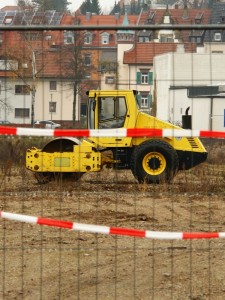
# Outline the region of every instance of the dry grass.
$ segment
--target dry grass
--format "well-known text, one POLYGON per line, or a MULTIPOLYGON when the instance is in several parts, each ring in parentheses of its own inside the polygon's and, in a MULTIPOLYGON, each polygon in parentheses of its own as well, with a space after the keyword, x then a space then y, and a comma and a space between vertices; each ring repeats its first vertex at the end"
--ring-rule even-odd
MULTIPOLYGON (((205 193, 224 192, 225 188, 225 140, 208 140, 204 143, 208 152, 208 157, 206 162, 188 171, 179 172, 174 179, 172 183, 168 184, 164 183, 160 184, 160 190, 158 185, 151 185, 151 187, 147 184, 139 184, 138 189, 143 192, 151 190, 161 191, 167 191, 171 190, 182 193, 191 192, 205 193)), ((17 173, 24 176, 26 172, 25 167, 25 157, 26 149, 35 145, 36 147, 41 148, 48 142, 49 138, 31 138, 27 137, 23 138, 11 137, 0 137, 0 176, 1 174, 0 182, 0 186, 5 177, 13 176, 12 170, 17 168, 17 173)), ((135 181, 131 173, 128 180, 135 181)))
POLYGON ((1 136, 0 139, 0 164, 4 166, 10 164, 7 162, 11 161, 11 164, 15 166, 19 166, 24 164, 25 160, 25 156, 26 150, 27 149, 34 146, 40 148, 41 148, 48 142, 49 138, 45 138, 39 137, 35 138, 27 137, 5 137, 1 136))

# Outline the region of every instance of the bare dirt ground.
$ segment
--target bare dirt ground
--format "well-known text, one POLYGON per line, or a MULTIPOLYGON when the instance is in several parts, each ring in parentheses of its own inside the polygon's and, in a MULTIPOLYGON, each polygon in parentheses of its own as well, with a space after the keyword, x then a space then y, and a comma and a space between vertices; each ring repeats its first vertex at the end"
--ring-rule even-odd
MULTIPOLYGON (((225 299, 225 239, 167 241, 79 232, 0 219, 0 299, 79 299, 83 300, 90 299, 190 299, 194 300, 213 299, 225 299)), ((220 163, 216 164, 205 163, 191 171, 179 173, 171 185, 141 185, 136 182, 130 171, 115 171, 107 169, 97 174, 85 174, 79 182, 65 181, 52 182, 46 185, 39 185, 31 173, 19 168, 12 168, 9 173, 0 172, 0 210, 10 212, 90 224, 172 232, 196 231, 225 232, 225 165, 220 163)))

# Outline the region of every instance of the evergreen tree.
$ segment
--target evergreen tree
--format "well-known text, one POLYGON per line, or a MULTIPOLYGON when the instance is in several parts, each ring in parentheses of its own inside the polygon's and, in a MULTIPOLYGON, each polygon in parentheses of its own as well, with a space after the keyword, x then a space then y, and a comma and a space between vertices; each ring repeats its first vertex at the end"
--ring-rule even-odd
POLYGON ((136 6, 136 14, 139 14, 140 13, 142 8, 141 2, 142 1, 138 0, 138 2, 136 6))
POLYGON ((135 15, 136 13, 136 4, 137 3, 133 2, 132 1, 130 9, 130 13, 131 15, 135 15))
POLYGON ((120 7, 118 3, 116 3, 116 0, 113 8, 110 13, 110 15, 114 15, 116 13, 120 13, 121 11, 120 7))
POLYGON ((121 15, 125 15, 125 6, 124 3, 121 9, 121 15))
POLYGON ((66 11, 70 2, 69 2, 66 0, 32 0, 32 2, 38 9, 38 10, 42 11, 51 10, 62 11, 66 11))
POLYGON ((102 14, 101 8, 98 0, 85 0, 82 4, 80 8, 81 13, 84 15, 88 12, 94 13, 98 15, 102 14))
POLYGON ((34 3, 33 5, 32 0, 17 0, 17 2, 16 2, 18 7, 20 7, 20 9, 24 11, 24 10, 28 11, 26 10, 33 10, 34 6, 34 3))
POLYGON ((96 13, 97 15, 101 15, 102 13, 100 5, 98 0, 92 0, 92 13, 96 13))
POLYGON ((92 8, 92 5, 91 0, 85 0, 82 4, 80 8, 81 14, 85 15, 87 12, 91 12, 92 8))

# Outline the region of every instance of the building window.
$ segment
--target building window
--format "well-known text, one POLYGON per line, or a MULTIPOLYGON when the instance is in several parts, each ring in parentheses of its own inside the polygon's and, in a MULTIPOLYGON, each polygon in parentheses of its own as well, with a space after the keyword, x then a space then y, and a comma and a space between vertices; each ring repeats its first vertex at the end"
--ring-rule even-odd
POLYGON ((26 32, 25 34, 24 32, 22 36, 24 40, 31 41, 41 40, 42 39, 42 35, 40 33, 34 32, 26 32))
POLYGON ((223 15, 221 15, 220 18, 220 23, 223 24, 225 23, 225 16, 223 15))
POLYGON ((149 108, 148 109, 152 107, 152 95, 145 92, 140 92, 142 93, 138 94, 138 99, 139 105, 141 109, 145 109, 149 108))
POLYGON ((143 108, 148 108, 148 97, 146 96, 142 96, 141 99, 140 107, 143 108))
POLYGON ((92 34, 90 33, 85 33, 84 40, 84 44, 91 44, 92 42, 92 34))
POLYGON ((105 79, 105 83, 108 84, 114 84, 115 82, 115 77, 111 76, 107 76, 105 79))
POLYGON ((14 60, 0 60, 0 69, 1 71, 8 70, 6 71, 10 70, 14 71, 18 70, 18 62, 14 60))
POLYGON ((202 37, 200 36, 192 36, 191 38, 190 36, 190 41, 191 43, 202 44, 203 42, 202 37))
POLYGON ((30 114, 30 109, 28 108, 15 108, 15 118, 29 118, 30 114))
POLYGON ((86 116, 87 114, 87 104, 82 104, 81 102, 81 108, 80 112, 81 116, 86 116))
POLYGON ((160 42, 163 43, 169 43, 173 42, 173 35, 160 35, 160 42))
POLYGON ((56 113, 56 102, 51 102, 53 101, 49 102, 49 112, 52 113, 56 113))
POLYGON ((141 84, 148 84, 148 72, 142 72, 141 75, 141 84))
POLYGON ((45 37, 45 41, 46 39, 47 41, 52 39, 52 36, 50 35, 46 35, 45 37))
POLYGON ((57 81, 51 81, 50 80, 49 85, 51 91, 56 91, 57 89, 57 81))
POLYGON ((148 15, 147 23, 150 24, 154 24, 154 20, 156 12, 150 12, 149 17, 148 15))
POLYGON ((74 44, 74 39, 75 41, 74 37, 74 33, 70 31, 65 31, 64 34, 64 44, 74 44))
POLYGON ((101 44, 109 44, 109 33, 105 32, 101 34, 101 44))
POLYGON ((102 62, 100 66, 100 70, 99 71, 103 72, 101 73, 108 72, 114 72, 114 74, 117 70, 117 63, 113 62, 102 62))
POLYGON ((139 42, 142 43, 150 42, 150 38, 149 37, 145 37, 139 36, 139 42))
POLYGON ((87 72, 84 74, 84 78, 87 79, 91 79, 91 73, 87 72))
POLYGON ((13 19, 13 17, 11 16, 7 16, 6 18, 5 16, 4 23, 6 25, 10 25, 12 23, 13 19))
POLYGON ((28 85, 15 85, 15 94, 22 95, 29 95, 30 93, 30 86, 28 85))
POLYGON ((91 54, 84 54, 84 65, 86 66, 90 66, 91 64, 91 54))
POLYGON ((202 44, 202 38, 201 37, 197 37, 196 40, 197 45, 198 44, 202 44))
POLYGON ((195 24, 201 24, 203 15, 203 13, 199 12, 201 13, 198 13, 195 17, 195 24))
POLYGON ((137 79, 137 84, 147 84, 152 85, 153 83, 153 73, 148 71, 149 70, 141 70, 139 73, 138 71, 136 75, 137 79))
POLYGON ((214 36, 214 41, 221 41, 221 33, 215 33, 214 36))

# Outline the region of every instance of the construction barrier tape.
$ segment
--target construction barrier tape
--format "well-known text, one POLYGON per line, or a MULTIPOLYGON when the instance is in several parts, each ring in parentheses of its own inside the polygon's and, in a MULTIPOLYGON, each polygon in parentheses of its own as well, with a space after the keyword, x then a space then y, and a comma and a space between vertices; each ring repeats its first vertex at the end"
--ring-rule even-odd
POLYGON ((123 236, 139 237, 143 238, 171 240, 179 240, 202 239, 225 238, 225 232, 170 232, 150 231, 140 230, 127 228, 109 227, 105 226, 93 225, 78 223, 74 223, 69 221, 65 221, 45 218, 37 217, 0 211, 0 217, 5 219, 23 222, 48 226, 68 229, 76 231, 81 231, 93 233, 107 234, 123 236))
POLYGON ((206 131, 196 130, 174 129, 157 129, 139 128, 135 128, 103 129, 49 129, 29 128, 0 126, 0 135, 5 135, 28 136, 37 136, 60 137, 70 136, 73 137, 193 137, 212 138, 216 138, 220 139, 225 138, 225 131, 206 131))

